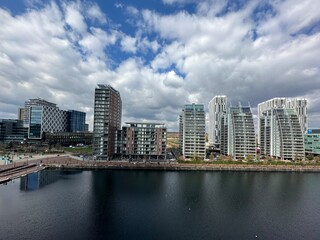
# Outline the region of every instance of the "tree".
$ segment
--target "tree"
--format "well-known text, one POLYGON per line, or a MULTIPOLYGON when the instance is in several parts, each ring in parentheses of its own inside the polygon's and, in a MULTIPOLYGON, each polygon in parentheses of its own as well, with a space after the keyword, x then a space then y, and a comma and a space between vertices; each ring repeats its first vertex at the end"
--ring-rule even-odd
POLYGON ((246 161, 251 162, 253 162, 254 157, 252 156, 254 155, 248 154, 246 157, 246 161))

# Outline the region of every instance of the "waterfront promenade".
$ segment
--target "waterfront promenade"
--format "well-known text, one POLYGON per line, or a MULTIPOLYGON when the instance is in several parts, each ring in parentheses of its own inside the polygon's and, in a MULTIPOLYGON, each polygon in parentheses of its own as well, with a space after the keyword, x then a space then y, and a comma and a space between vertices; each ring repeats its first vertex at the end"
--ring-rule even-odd
POLYGON ((46 168, 77 169, 82 169, 86 170, 95 169, 132 170, 145 170, 180 171, 230 171, 253 172, 320 172, 320 165, 295 165, 282 163, 284 165, 252 164, 227 164, 205 163, 192 164, 190 163, 180 163, 167 161, 159 162, 139 162, 117 161, 104 161, 82 160, 71 156, 65 155, 63 156, 54 156, 38 158, 27 162, 15 162, 11 164, 0 166, 0 183, 5 182, 36 171, 40 171, 46 168))

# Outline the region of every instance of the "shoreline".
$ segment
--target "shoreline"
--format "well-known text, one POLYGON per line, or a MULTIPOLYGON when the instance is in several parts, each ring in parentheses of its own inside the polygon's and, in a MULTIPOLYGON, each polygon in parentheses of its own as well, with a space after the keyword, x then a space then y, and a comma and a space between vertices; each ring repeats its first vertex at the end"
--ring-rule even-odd
POLYGON ((273 165, 237 164, 226 164, 204 163, 188 163, 166 162, 139 162, 109 161, 104 162, 102 161, 93 161, 91 160, 87 161, 79 160, 69 156, 58 156, 54 157, 47 157, 28 161, 28 163, 22 162, 5 165, 0 166, 0 184, 7 182, 33 172, 41 171, 45 169, 86 170, 101 170, 105 169, 112 170, 124 170, 131 171, 129 170, 148 171, 205 171, 228 172, 287 172, 310 173, 320 173, 320 165, 303 165, 305 166, 297 165, 273 165), (14 171, 22 166, 27 166, 30 165, 35 165, 28 170, 24 169, 19 171, 14 171), (9 170, 14 172, 6 174, 9 170))
POLYGON ((73 159, 69 159, 72 161, 60 161, 44 163, 47 168, 74 169, 92 170, 99 169, 122 170, 134 170, 157 171, 222 171, 245 172, 311 172, 315 173, 316 172, 320 173, 320 165, 307 165, 303 166, 299 165, 266 165, 244 164, 213 164, 211 163, 207 164, 203 163, 199 164, 187 163, 169 163, 165 162, 157 163, 158 162, 150 163, 142 163, 116 162, 100 162, 82 161, 73 159))

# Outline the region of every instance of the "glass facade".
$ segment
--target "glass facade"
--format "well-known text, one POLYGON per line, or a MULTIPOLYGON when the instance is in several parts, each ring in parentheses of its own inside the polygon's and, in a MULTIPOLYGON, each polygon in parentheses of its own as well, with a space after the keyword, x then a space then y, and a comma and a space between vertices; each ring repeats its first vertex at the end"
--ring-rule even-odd
POLYGON ((308 129, 308 131, 304 136, 305 150, 306 154, 319 155, 320 155, 320 129, 308 129))
POLYGON ((67 131, 70 132, 81 132, 85 131, 85 123, 86 113, 84 112, 77 111, 73 110, 69 110, 67 113, 67 131))
POLYGON ((31 139, 41 139, 42 137, 42 126, 41 122, 42 114, 42 109, 44 109, 40 106, 33 106, 31 107, 30 108, 30 115, 29 132, 29 136, 27 136, 31 139))

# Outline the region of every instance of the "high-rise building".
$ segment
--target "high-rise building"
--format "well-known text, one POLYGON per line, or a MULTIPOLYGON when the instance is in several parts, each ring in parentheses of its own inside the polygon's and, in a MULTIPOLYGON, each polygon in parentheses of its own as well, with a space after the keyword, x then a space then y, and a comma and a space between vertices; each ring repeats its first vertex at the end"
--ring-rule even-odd
POLYGON ((18 120, 22 120, 23 122, 24 118, 24 109, 26 108, 18 108, 18 120))
POLYGON ((304 141, 300 123, 297 115, 294 109, 290 108, 275 108, 268 110, 264 111, 259 119, 260 129, 259 136, 260 134, 260 140, 261 156, 269 156, 284 160, 300 160, 304 159, 305 152, 304 149, 304 141))
POLYGON ((234 160, 242 160, 250 157, 255 158, 256 152, 256 147, 255 132, 253 118, 250 106, 232 106, 227 109, 227 113, 223 114, 221 118, 221 153, 225 155, 231 156, 234 160))
POLYGON ((115 146, 116 136, 117 130, 121 129, 121 123, 122 103, 120 93, 109 85, 103 85, 99 84, 95 90, 94 111, 94 123, 93 130, 94 134, 93 141, 93 153, 96 159, 103 160, 108 160, 112 158, 115 153, 115 146))
POLYGON ((307 133, 304 136, 305 149, 305 153, 311 155, 320 155, 320 129, 308 129, 307 133))
POLYGON ((160 123, 147 123, 129 122, 118 131, 115 151, 118 156, 124 157, 132 159, 166 159, 166 136, 167 130, 164 124, 160 123))
POLYGON ((81 132, 85 131, 85 124, 86 114, 87 113, 74 110, 68 110, 67 113, 67 131, 70 132, 81 132))
POLYGON ((89 130, 89 124, 85 124, 85 130, 83 131, 88 132, 89 130))
POLYGON ((186 104, 179 117, 179 138, 180 136, 179 142, 181 152, 185 158, 194 158, 205 159, 205 115, 204 108, 203 104, 196 104, 186 104))
MULTIPOLYGON (((303 134, 307 131, 308 127, 307 110, 307 101, 306 99, 294 98, 274 98, 267 101, 258 104, 258 117, 261 118, 266 111, 273 109, 294 109, 295 112, 299 120, 300 125, 302 133, 303 134)), ((258 128, 258 132, 260 132, 260 123, 259 121, 258 128)), ((260 145, 260 136, 258 136, 258 142, 260 145)))
POLYGON ((223 95, 221 96, 216 96, 210 101, 208 106, 209 112, 209 119, 208 134, 209 146, 213 146, 214 149, 220 149, 221 137, 220 139, 221 133, 221 116, 226 113, 227 97, 223 95))

